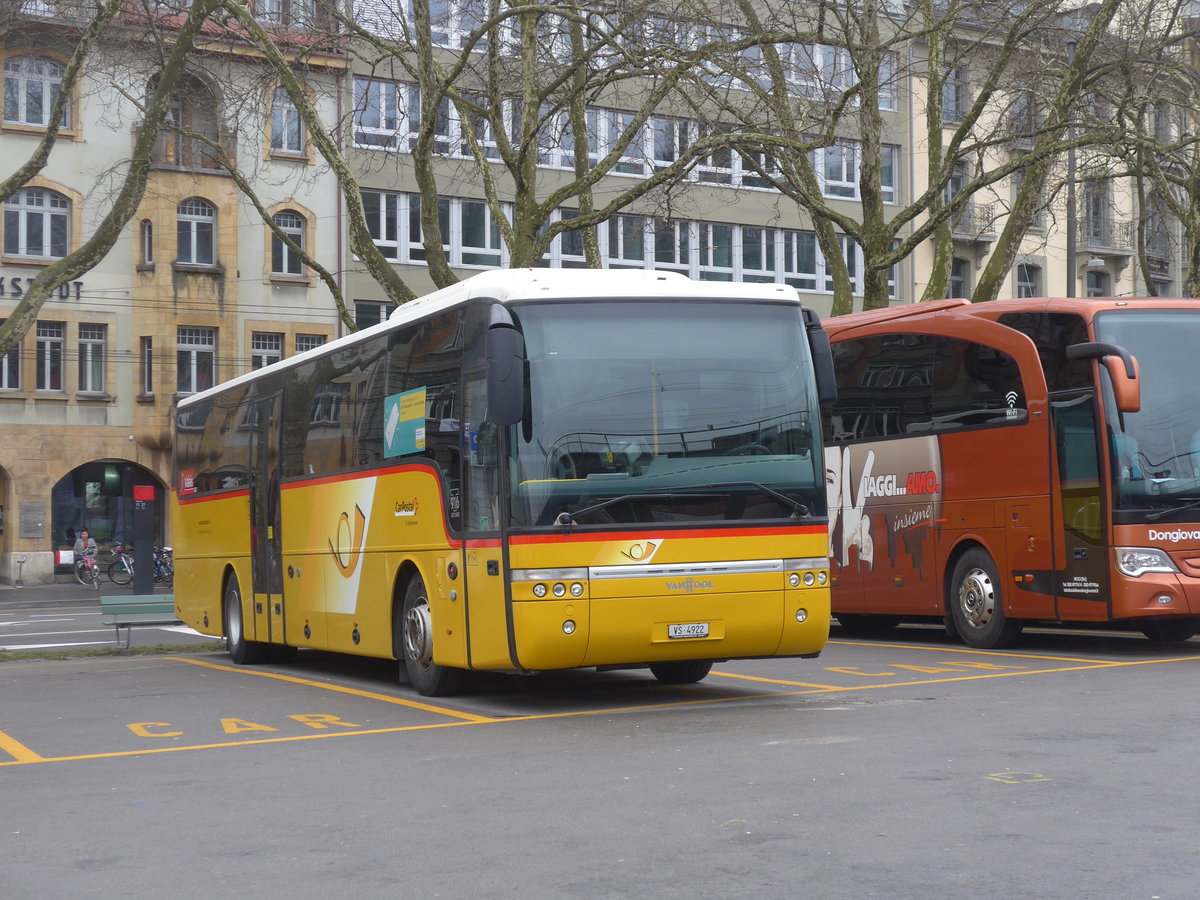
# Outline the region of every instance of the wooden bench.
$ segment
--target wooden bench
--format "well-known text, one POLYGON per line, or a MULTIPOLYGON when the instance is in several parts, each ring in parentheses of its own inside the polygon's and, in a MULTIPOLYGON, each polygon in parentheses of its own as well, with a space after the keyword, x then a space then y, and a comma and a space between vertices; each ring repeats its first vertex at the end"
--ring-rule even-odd
POLYGON ((101 596, 100 600, 102 613, 105 617, 102 624, 115 626, 117 644, 120 649, 129 649, 130 645, 132 626, 173 625, 182 624, 176 614, 173 594, 128 594, 124 595, 101 596), (125 629, 125 642, 121 641, 121 629, 125 629))

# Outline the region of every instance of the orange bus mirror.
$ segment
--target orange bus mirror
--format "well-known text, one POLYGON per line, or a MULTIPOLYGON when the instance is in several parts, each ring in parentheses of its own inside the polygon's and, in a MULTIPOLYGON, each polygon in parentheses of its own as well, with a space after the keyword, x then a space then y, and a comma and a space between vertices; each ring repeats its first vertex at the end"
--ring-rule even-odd
POLYGON ((1134 413, 1140 411, 1140 373, 1136 358, 1130 357, 1134 372, 1133 377, 1129 376, 1127 368, 1123 360, 1115 356, 1105 356, 1103 361, 1109 373, 1118 410, 1123 413, 1134 413))
POLYGON ((1123 413, 1140 411, 1140 382, 1138 366, 1136 360, 1127 350, 1115 344, 1104 342, 1088 342, 1067 346, 1066 351, 1067 359, 1098 359, 1104 364, 1109 373, 1118 410, 1123 413))

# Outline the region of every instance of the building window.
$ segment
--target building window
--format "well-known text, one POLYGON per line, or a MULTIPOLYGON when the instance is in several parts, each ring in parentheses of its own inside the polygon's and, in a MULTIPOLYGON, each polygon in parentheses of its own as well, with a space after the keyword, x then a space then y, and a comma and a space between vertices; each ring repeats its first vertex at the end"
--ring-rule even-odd
POLYGON ((140 225, 141 263, 144 266, 152 266, 154 262, 153 243, 153 224, 151 220, 145 218, 140 225))
POLYGON ((67 255, 70 230, 70 201, 62 194, 43 188, 25 188, 15 193, 4 207, 4 252, 9 255, 51 259, 67 255))
POLYGON ((499 228, 485 202, 470 200, 462 200, 458 205, 461 248, 461 261, 463 265, 472 266, 498 267, 501 263, 501 238, 499 228))
POLYGON ((765 283, 774 282, 776 265, 775 229, 744 226, 740 229, 741 243, 741 281, 765 283))
POLYGON ((193 393, 207 389, 214 384, 215 364, 216 329, 201 327, 179 326, 177 330, 177 389, 179 393, 193 393))
POLYGON ((949 203, 964 190, 970 178, 970 164, 964 160, 957 160, 954 164, 944 191, 945 202, 949 203))
POLYGON ((359 329, 370 327, 386 320, 396 308, 395 304, 378 301, 355 301, 355 322, 359 329))
POLYGON ((897 111, 898 107, 897 72, 897 56, 895 52, 889 50, 881 56, 878 76, 879 84, 878 105, 879 109, 889 111, 897 111))
POLYGON ((1094 245, 1109 246, 1113 245, 1113 231, 1109 209, 1108 186, 1106 182, 1094 179, 1087 179, 1083 185, 1084 236, 1087 242, 1094 245))
POLYGON ((961 258, 954 258, 952 261, 947 294, 947 298, 967 298, 969 289, 969 262, 961 258))
POLYGON ((632 268, 644 268, 646 256, 646 228, 645 221, 642 217, 618 215, 610 218, 607 223, 607 251, 606 266, 611 269, 632 268))
POLYGON ((897 193, 899 166, 899 147, 895 145, 882 145, 881 150, 881 161, 880 184, 883 203, 897 203, 897 193))
POLYGON ((734 276, 733 226, 708 223, 702 223, 699 227, 699 276, 701 280, 722 281, 732 281, 734 276))
POLYGON ((103 392, 105 388, 104 374, 106 326, 102 324, 90 324, 84 323, 79 325, 79 349, 78 390, 82 392, 97 393, 103 392))
POLYGON ((182 264, 211 266, 215 264, 215 229, 216 209, 212 204, 202 198, 192 197, 178 204, 177 211, 177 262, 182 264))
POLYGON ((153 394, 154 388, 154 372, 153 339, 149 337, 140 337, 139 352, 141 393, 147 395, 153 394))
POLYGON ((183 76, 177 94, 172 98, 152 156, 152 161, 157 164, 192 169, 219 169, 222 152, 216 102, 208 88, 196 78, 183 76))
POLYGON ((677 271, 690 275, 691 261, 692 234, 689 222, 656 218, 653 223, 654 268, 677 271))
POLYGON ((818 249, 815 232, 806 232, 786 231, 784 235, 784 281, 800 290, 815 291, 817 287, 818 271, 818 249))
POLYGON ((46 391, 63 391, 63 358, 65 339, 65 325, 61 322, 37 322, 36 363, 37 370, 36 389, 46 391))
POLYGON ((1029 298, 1041 296, 1041 268, 1031 264, 1018 264, 1017 269, 1017 297, 1022 298, 1029 298))
POLYGON ((297 334, 295 338, 295 352, 298 354, 311 350, 324 345, 326 338, 324 335, 311 334, 297 334))
POLYGON ((252 332, 252 369, 257 370, 282 359, 282 334, 276 333, 252 332))
MULTIPOLYGON (((60 91, 64 67, 54 60, 32 56, 18 56, 10 58, 5 62, 4 105, 4 118, 6 122, 25 125, 44 126, 49 124, 52 108, 60 91)), ((69 113, 65 109, 59 125, 63 128, 69 128, 69 113)))
POLYGON ((1088 271, 1086 275, 1086 297, 1106 297, 1110 295, 1109 278, 1107 272, 1088 271))
MULTIPOLYGON (((276 233, 271 232, 271 250, 272 266, 271 270, 273 274, 299 276, 303 274, 303 264, 299 254, 292 250, 276 233)), ((280 230, 303 251, 305 244, 305 219, 295 211, 287 210, 275 214, 272 218, 280 230)))
MULTIPOLYGON (((10 349, 0 360, 0 390, 20 390, 20 377, 21 347, 17 345, 10 349)), ((4 320, 0 319, 0 325, 4 320)))
POLYGON ((264 24, 282 27, 294 27, 307 25, 313 23, 313 12, 314 6, 312 0, 257 0, 255 7, 258 20, 264 24))
POLYGON ((286 89, 278 86, 272 94, 271 121, 271 148, 276 151, 299 154, 305 152, 305 139, 303 122, 299 112, 293 103, 286 89))
POLYGON ((942 88, 942 119, 948 123, 956 123, 961 121, 965 115, 968 106, 967 89, 967 78, 965 69, 959 68, 948 68, 945 73, 942 88))
POLYGON ((821 175, 823 184, 822 188, 824 196, 834 198, 858 199, 858 164, 859 146, 856 141, 839 141, 834 144, 819 151, 821 161, 818 170, 821 175))
POLYGON ((354 83, 354 143, 358 146, 397 149, 411 149, 408 122, 419 120, 419 102, 417 89, 412 86, 390 81, 356 77, 354 83))

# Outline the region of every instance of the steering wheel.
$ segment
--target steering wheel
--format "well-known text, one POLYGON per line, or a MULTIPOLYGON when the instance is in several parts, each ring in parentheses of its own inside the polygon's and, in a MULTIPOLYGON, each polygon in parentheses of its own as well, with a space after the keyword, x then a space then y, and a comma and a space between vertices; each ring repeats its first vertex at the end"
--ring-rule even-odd
POLYGON ((555 457, 551 467, 554 477, 560 479, 569 479, 573 480, 578 478, 574 460, 571 454, 566 452, 559 452, 555 457))
POLYGON ((762 443, 754 442, 741 445, 729 451, 731 455, 772 455, 772 450, 762 443))

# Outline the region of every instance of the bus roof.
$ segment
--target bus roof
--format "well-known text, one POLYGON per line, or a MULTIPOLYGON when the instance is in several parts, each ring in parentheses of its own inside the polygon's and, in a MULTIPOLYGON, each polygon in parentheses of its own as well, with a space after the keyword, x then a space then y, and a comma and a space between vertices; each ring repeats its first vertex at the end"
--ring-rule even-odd
POLYGON ((1191 299, 1143 298, 1073 298, 1040 297, 1036 298, 1017 298, 975 303, 965 299, 952 299, 922 302, 849 314, 825 319, 823 324, 831 337, 856 329, 887 323, 911 322, 916 319, 937 316, 971 316, 995 320, 1007 313, 1033 311, 1071 313, 1082 315, 1089 319, 1097 312, 1110 309, 1159 307, 1200 309, 1200 300, 1191 299))
POLYGON ((776 300, 801 304, 796 288, 786 284, 696 281, 681 273, 648 270, 544 269, 524 268, 486 271, 398 306, 385 322, 342 336, 328 343, 218 384, 206 390, 180 399, 178 406, 185 407, 218 394, 226 389, 299 364, 310 358, 350 346, 403 324, 452 308, 473 299, 491 299, 504 303, 530 300, 623 299, 643 298, 672 299, 776 300))
POLYGON ((793 287, 783 284, 696 281, 681 273, 647 270, 561 269, 525 268, 487 271, 399 306, 391 315, 392 320, 407 320, 422 315, 432 307, 449 307, 470 299, 489 298, 503 303, 523 300, 589 298, 628 298, 648 296, 669 297, 744 299, 759 300, 770 297, 799 302, 799 296, 793 287))

